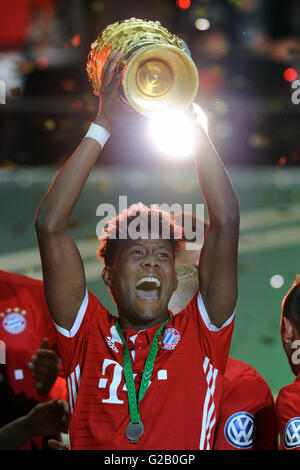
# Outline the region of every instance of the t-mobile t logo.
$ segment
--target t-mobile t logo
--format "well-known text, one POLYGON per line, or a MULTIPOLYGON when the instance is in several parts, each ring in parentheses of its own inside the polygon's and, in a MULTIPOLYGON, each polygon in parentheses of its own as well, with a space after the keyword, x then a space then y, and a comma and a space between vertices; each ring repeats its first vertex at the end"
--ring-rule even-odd
MULTIPOLYGON (((123 374, 123 367, 116 361, 109 359, 104 359, 102 367, 102 377, 99 378, 98 388, 103 389, 108 389, 108 397, 103 399, 102 398, 102 403, 122 404, 125 402, 120 398, 119 394, 121 390, 127 392, 126 384, 123 381, 123 386, 121 385, 123 374)), ((167 370, 163 369, 157 371, 157 380, 167 380, 167 370)), ((133 374, 134 380, 137 374, 133 374)), ((152 385, 150 381, 148 386, 152 385)))

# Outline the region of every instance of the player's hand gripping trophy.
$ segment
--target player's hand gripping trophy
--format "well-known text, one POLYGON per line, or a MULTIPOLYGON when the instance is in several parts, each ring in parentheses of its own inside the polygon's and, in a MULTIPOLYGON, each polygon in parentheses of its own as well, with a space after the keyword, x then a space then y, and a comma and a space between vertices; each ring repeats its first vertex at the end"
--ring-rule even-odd
MULTIPOLYGON (((88 57, 87 68, 87 73, 95 95, 100 95, 100 109, 101 107, 101 95, 109 86, 103 82, 103 77, 109 77, 110 83, 114 88, 123 107, 139 113, 144 116, 153 117, 165 111, 169 112, 183 110, 189 107, 195 98, 198 87, 198 72, 185 42, 170 32, 157 21, 151 21, 132 18, 108 25, 91 45, 88 57), (116 79, 112 82, 109 76, 109 68, 116 71, 116 79), (117 60, 117 68, 114 66, 117 60)), ((111 122, 118 113, 110 109, 111 122)), ((112 96, 112 90, 108 90, 107 95, 112 96)), ((106 123, 111 127, 114 122, 106 123)), ((104 104, 107 108, 110 103, 104 104)))

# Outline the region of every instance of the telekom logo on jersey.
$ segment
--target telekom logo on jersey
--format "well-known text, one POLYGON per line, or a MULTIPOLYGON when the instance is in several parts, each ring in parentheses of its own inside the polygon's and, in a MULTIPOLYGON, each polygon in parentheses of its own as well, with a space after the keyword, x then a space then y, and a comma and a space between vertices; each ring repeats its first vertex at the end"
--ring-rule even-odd
MULTIPOLYGON (((109 387, 109 394, 108 398, 102 399, 102 403, 122 404, 125 402, 119 398, 117 394, 120 385, 122 380, 122 376, 123 368, 118 362, 111 359, 104 359, 102 369, 102 377, 99 379, 98 388, 102 389, 106 389, 108 385, 108 378, 105 377, 106 373, 108 367, 113 366, 113 377, 111 383, 109 387)), ((158 380, 167 380, 167 370, 157 370, 157 376, 158 380)), ((124 384, 122 390, 127 392, 126 384, 124 384)), ((133 374, 135 380, 137 374, 133 374)), ((148 387, 150 386, 151 382, 150 380, 148 387)))
MULTIPOLYGON (((98 384, 99 389, 108 389, 109 395, 108 397, 102 399, 102 403, 117 404, 123 404, 125 400, 121 400, 118 396, 118 393, 123 374, 123 368, 117 361, 105 358, 103 362, 102 369, 102 377, 100 377, 98 384)), ((81 371, 78 364, 68 378, 67 381, 69 393, 69 401, 72 414, 76 401, 79 387, 81 380, 81 371)), ((157 370, 157 380, 167 380, 167 370, 157 370)), ((126 384, 124 383, 122 390, 127 392, 126 384)), ((133 374, 135 379, 137 374, 133 374)), ((150 380, 148 387, 150 386, 151 382, 150 380)))

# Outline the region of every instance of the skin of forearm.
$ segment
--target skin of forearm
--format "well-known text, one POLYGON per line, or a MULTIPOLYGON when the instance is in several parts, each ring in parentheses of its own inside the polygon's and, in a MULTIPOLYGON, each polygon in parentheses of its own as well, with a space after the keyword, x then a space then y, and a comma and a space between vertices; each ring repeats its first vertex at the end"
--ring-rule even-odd
POLYGON ((4 426, 0 430, 0 450, 13 450, 18 449, 26 442, 34 437, 31 424, 27 416, 19 418, 12 422, 4 426))
POLYGON ((229 221, 239 223, 239 204, 226 170, 217 152, 205 131, 201 129, 198 139, 196 152, 194 158, 198 179, 208 210, 210 221, 223 225, 229 221))

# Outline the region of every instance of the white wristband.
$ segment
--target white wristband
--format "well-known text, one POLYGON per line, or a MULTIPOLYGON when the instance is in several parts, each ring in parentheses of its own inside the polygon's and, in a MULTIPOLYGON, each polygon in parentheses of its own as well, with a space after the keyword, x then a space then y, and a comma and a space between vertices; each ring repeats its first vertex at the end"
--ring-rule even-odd
POLYGON ((103 127, 97 124, 93 123, 92 123, 89 128, 88 132, 85 136, 93 139, 97 141, 101 146, 103 149, 103 147, 110 136, 110 133, 103 127))

